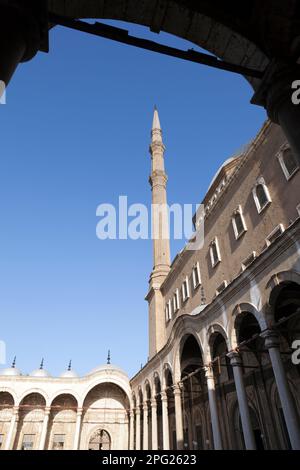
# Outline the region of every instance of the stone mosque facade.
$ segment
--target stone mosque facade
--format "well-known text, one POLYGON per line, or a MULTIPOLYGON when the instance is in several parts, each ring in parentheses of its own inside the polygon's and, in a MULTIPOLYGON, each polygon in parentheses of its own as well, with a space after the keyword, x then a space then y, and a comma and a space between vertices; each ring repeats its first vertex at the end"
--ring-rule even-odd
MULTIPOLYGON (((270 449, 300 449, 300 365, 292 361, 293 342, 300 339, 300 176, 299 165, 280 127, 268 120, 253 141, 239 153, 225 162, 216 174, 203 200, 204 214, 201 220, 194 219, 196 229, 204 222, 204 247, 195 251, 184 248, 171 263, 169 239, 161 237, 153 241, 154 263, 146 299, 149 305, 149 358, 147 364, 131 379, 120 369, 108 363, 93 370, 83 377, 78 377, 71 367, 59 377, 51 377, 42 366, 30 375, 22 375, 15 363, 0 372, 0 446, 2 450, 18 449, 89 450, 143 450, 270 449)), ((153 204, 165 204, 167 200, 163 137, 158 114, 155 109, 151 137, 151 183, 153 204)), ((160 218, 158 224, 168 223, 160 218)))

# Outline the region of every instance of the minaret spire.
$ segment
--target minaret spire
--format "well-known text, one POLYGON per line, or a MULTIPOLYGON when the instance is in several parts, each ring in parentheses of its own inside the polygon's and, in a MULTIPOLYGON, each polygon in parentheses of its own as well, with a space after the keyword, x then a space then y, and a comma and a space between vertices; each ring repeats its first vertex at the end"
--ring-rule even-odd
POLYGON ((164 156, 165 148, 163 141, 162 131, 157 107, 155 105, 152 125, 150 150, 151 158, 151 174, 149 180, 152 191, 152 232, 154 264, 150 279, 150 289, 146 299, 149 303, 149 341, 150 345, 149 352, 150 359, 164 346, 166 337, 165 332, 165 321, 163 297, 160 288, 170 270, 170 247, 169 224, 169 216, 167 202, 167 176, 165 172, 164 156))

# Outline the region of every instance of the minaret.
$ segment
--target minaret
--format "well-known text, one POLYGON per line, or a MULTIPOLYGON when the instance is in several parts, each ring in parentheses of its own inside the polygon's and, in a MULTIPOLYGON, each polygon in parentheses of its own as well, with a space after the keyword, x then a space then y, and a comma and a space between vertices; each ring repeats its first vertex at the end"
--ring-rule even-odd
POLYGON ((150 150, 151 158, 151 174, 149 180, 152 190, 152 229, 154 264, 150 278, 149 292, 146 299, 149 303, 149 358, 153 357, 166 344, 166 333, 164 309, 164 300, 160 289, 162 284, 170 270, 170 249, 169 226, 169 219, 167 205, 167 195, 166 190, 167 178, 164 165, 164 157, 165 147, 163 143, 162 134, 158 112, 155 106, 152 129, 150 150))

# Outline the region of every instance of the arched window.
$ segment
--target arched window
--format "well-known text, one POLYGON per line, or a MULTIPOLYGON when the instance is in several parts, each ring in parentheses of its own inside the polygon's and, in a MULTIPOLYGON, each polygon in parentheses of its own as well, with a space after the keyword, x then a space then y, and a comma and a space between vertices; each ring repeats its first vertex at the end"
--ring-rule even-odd
POLYGON ((216 238, 211 242, 210 247, 210 254, 212 267, 215 267, 221 260, 220 252, 217 238, 216 238))
POLYGON ((290 148, 286 146, 278 155, 278 159, 281 166, 283 172, 287 180, 289 180, 296 172, 299 168, 298 162, 290 148))
POLYGON ((106 451, 111 449, 111 441, 110 436, 106 430, 101 429, 94 432, 94 433, 91 437, 89 443, 89 450, 101 450, 106 451))
POLYGON ((258 213, 262 212, 269 204, 271 202, 271 198, 267 187, 263 178, 260 178, 256 185, 253 189, 253 195, 254 199, 257 209, 258 213))
POLYGON ((236 240, 237 239, 246 232, 247 229, 246 226, 243 215, 241 206, 239 206, 235 211, 232 217, 232 223, 235 236, 236 240))

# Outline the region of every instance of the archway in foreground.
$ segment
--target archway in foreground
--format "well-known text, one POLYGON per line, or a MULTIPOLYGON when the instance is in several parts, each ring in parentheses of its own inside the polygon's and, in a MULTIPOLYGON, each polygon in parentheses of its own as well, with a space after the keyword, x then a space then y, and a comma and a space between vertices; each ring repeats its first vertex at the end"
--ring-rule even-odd
POLYGON ((109 433, 104 429, 99 429, 93 433, 89 441, 88 449, 91 450, 107 451, 111 450, 111 439, 109 433))

